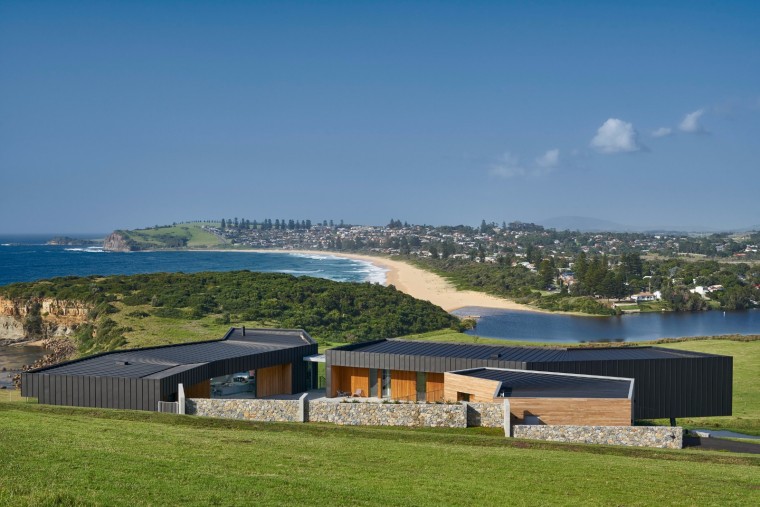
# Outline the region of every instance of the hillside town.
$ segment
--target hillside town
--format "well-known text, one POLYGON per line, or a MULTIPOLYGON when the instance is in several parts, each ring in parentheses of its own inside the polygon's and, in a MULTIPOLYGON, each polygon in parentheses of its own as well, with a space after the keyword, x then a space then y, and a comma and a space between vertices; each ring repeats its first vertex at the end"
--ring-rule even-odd
POLYGON ((539 250, 543 256, 573 256, 581 252, 592 255, 618 255, 625 253, 667 257, 686 256, 694 258, 716 258, 739 261, 759 259, 760 232, 737 234, 724 233, 693 235, 678 233, 637 233, 558 231, 531 223, 515 222, 499 224, 482 222, 480 227, 413 225, 393 219, 386 226, 352 225, 325 220, 320 223, 304 220, 265 219, 261 222, 234 218, 203 227, 230 243, 255 248, 300 249, 376 252, 389 255, 437 256, 478 260, 485 262, 498 262, 499 257, 529 258, 531 247, 539 250))

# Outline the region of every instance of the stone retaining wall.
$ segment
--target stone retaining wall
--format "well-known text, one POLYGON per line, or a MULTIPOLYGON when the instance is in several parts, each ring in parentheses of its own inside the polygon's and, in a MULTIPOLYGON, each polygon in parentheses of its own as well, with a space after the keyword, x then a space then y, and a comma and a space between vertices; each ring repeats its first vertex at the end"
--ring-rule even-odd
POLYGON ((467 423, 468 427, 480 426, 485 427, 503 427, 504 423, 504 416, 503 403, 471 403, 467 402, 467 423))
POLYGON ((679 427, 615 426, 559 426, 537 425, 514 425, 512 429, 512 435, 516 438, 520 438, 561 442, 630 446, 679 449, 683 447, 683 428, 679 427))
POLYGON ((308 421, 313 422, 326 422, 341 425, 398 426, 419 427, 439 427, 462 428, 467 427, 467 414, 466 407, 461 404, 389 403, 344 403, 328 401, 310 401, 308 409, 308 421))
POLYGON ((236 399, 225 400, 219 399, 187 399, 186 404, 186 414, 200 416, 268 422, 302 422, 304 419, 302 411, 302 402, 298 400, 236 399))

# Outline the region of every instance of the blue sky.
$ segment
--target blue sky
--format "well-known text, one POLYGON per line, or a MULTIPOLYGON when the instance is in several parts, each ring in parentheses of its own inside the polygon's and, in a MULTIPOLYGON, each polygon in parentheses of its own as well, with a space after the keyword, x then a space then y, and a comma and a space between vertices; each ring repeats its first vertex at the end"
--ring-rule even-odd
POLYGON ((542 2, 538 5, 511 2, 46 2, 1 0, 0 5, 0 205, 0 232, 97 232, 185 220, 222 217, 330 219, 382 225, 392 218, 428 224, 533 221, 568 215, 596 217, 626 224, 734 228, 760 224, 760 2, 542 2))

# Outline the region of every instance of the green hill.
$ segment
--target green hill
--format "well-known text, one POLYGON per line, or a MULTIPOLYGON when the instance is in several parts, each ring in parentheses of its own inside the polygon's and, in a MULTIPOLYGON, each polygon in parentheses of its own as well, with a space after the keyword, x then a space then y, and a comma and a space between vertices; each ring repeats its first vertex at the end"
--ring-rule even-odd
POLYGON ((507 440, 499 430, 344 427, 312 423, 253 423, 141 412, 42 406, 34 404, 0 402, 0 504, 17 506, 64 505, 428 505, 757 505, 760 501, 760 459, 753 456, 691 450, 654 450, 507 440))
POLYGON ((224 245, 224 240, 202 228, 206 225, 212 225, 205 223, 189 223, 169 226, 157 226, 152 228, 129 230, 116 230, 106 239, 104 246, 106 250, 131 250, 129 251, 164 249, 187 248, 208 248, 224 245))

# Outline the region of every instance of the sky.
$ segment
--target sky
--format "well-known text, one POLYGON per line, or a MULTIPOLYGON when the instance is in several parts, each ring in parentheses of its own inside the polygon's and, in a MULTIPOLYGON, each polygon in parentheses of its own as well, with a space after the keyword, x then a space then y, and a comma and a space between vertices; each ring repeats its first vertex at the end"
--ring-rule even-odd
POLYGON ((559 215, 593 217, 631 225, 732 229, 760 224, 760 1, 517 2, 270 2, 70 1, 0 0, 0 217, 0 233, 100 232, 190 220, 230 217, 329 220, 381 225, 393 218, 420 224, 472 224, 518 220, 539 222, 559 215))

